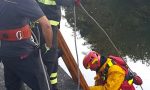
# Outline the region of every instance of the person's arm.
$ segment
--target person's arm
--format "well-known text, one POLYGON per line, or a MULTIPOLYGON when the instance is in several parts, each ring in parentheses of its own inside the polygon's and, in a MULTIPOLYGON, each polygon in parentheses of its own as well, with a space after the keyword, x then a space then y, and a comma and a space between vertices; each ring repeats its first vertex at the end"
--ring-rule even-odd
POLYGON ((38 19, 39 24, 41 25, 42 31, 46 44, 47 47, 51 48, 52 46, 52 40, 53 34, 51 26, 48 21, 48 20, 46 16, 42 16, 42 17, 38 19))
POLYGON ((46 43, 47 47, 51 48, 52 44, 52 36, 53 38, 52 34, 53 35, 52 31, 51 26, 49 23, 47 18, 40 7, 39 6, 35 0, 17 0, 18 4, 17 2, 17 5, 12 4, 14 8, 15 7, 17 9, 17 13, 23 17, 25 17, 29 19, 31 21, 38 21, 41 26, 43 35, 46 43))

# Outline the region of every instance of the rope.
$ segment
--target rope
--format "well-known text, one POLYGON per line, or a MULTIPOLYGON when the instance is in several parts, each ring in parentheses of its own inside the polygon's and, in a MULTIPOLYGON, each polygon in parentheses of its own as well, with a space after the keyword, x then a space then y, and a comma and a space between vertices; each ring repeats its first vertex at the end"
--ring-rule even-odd
MULTIPOLYGON (((39 52, 40 62, 42 64, 42 68, 44 72, 45 80, 46 78, 46 83, 48 87, 48 90, 50 90, 50 88, 47 75, 44 65, 43 60, 42 62, 41 51, 39 48, 39 52)), ((34 40, 35 38, 35 43, 37 43, 37 47, 40 47, 40 32, 38 26, 39 25, 36 26, 38 35, 37 34, 38 38, 36 36, 33 32, 32 30, 32 33, 34 40)))
POLYGON ((84 5, 80 4, 81 7, 85 12, 96 24, 104 33, 107 37, 108 39, 111 43, 119 55, 120 57, 121 53, 114 43, 111 39, 107 33, 99 23, 89 14, 83 6, 84 5))
POLYGON ((77 48, 77 44, 76 35, 77 37, 76 33, 77 29, 76 24, 76 11, 75 13, 76 9, 74 4, 73 12, 74 10, 74 24, 75 22, 74 26, 74 30, 73 33, 74 31, 74 36, 75 46, 76 56, 77 60, 78 72, 77 71, 78 77, 78 85, 77 90, 81 89, 80 88, 80 76, 79 63, 78 52, 77 48))
MULTIPOLYGON (((121 53, 118 48, 117 48, 115 44, 111 39, 107 33, 99 23, 91 16, 83 6, 80 2, 80 5, 84 12, 93 20, 96 24, 104 33, 107 37, 109 41, 110 41, 112 45, 115 49, 121 58, 121 53)), ((129 64, 126 64, 129 69, 130 70, 133 75, 134 73, 128 65, 129 64)), ((140 84, 141 90, 143 90, 142 86, 140 84)), ((124 59, 123 60, 127 63, 124 59)))

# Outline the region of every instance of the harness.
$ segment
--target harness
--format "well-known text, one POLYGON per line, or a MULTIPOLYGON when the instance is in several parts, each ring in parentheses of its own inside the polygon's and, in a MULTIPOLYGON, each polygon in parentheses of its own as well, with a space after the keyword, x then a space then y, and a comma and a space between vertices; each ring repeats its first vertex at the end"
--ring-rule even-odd
POLYGON ((25 25, 25 26, 20 28, 14 29, 4 30, 0 30, 0 40, 14 41, 26 39, 29 39, 31 36, 31 31, 29 25, 25 25))
MULTIPOLYGON (((114 59, 116 58, 112 59, 113 58, 107 58, 107 60, 109 60, 107 64, 105 69, 104 70, 100 72, 101 78, 102 82, 103 80, 102 84, 104 84, 106 82, 107 78, 107 74, 110 67, 114 65, 118 65, 123 69, 125 70, 125 77, 124 81, 121 86, 122 88, 125 83, 128 83, 129 87, 131 87, 129 86, 133 84, 133 77, 132 73, 128 70, 128 67, 123 65, 123 66, 116 62, 118 61, 114 59)), ((123 88, 123 90, 124 90, 124 89, 123 88)))

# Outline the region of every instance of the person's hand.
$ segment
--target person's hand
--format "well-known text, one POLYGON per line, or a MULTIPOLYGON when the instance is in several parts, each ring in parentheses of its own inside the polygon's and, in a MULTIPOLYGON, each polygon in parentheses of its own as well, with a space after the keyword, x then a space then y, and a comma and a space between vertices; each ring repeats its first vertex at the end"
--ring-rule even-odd
POLYGON ((141 85, 143 82, 140 76, 136 75, 133 77, 133 83, 137 85, 141 85))
POLYGON ((52 48, 48 50, 44 53, 42 58, 45 60, 48 60, 54 57, 55 57, 55 50, 56 49, 52 48))
POLYGON ((94 77, 94 80, 98 80, 100 78, 98 74, 94 77))

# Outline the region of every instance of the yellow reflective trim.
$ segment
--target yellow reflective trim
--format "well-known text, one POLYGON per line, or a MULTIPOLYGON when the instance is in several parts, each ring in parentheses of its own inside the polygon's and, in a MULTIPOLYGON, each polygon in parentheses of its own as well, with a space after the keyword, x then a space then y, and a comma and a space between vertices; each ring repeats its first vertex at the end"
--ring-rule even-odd
POLYGON ((51 84, 56 84, 57 82, 57 78, 53 80, 50 80, 51 84))
POLYGON ((57 77, 57 73, 52 73, 50 76, 50 78, 57 77))
POLYGON ((129 80, 128 81, 129 85, 133 84, 133 79, 129 80))
POLYGON ((39 2, 47 5, 56 5, 56 1, 54 0, 38 0, 39 2))
POLYGON ((94 60, 93 59, 92 64, 96 64, 98 61, 97 57, 96 59, 95 57, 94 60))
POLYGON ((112 66, 113 64, 110 58, 106 59, 109 60, 108 63, 109 66, 112 66))
POLYGON ((49 23, 54 26, 60 25, 59 24, 59 22, 58 21, 50 20, 49 19, 49 23))

